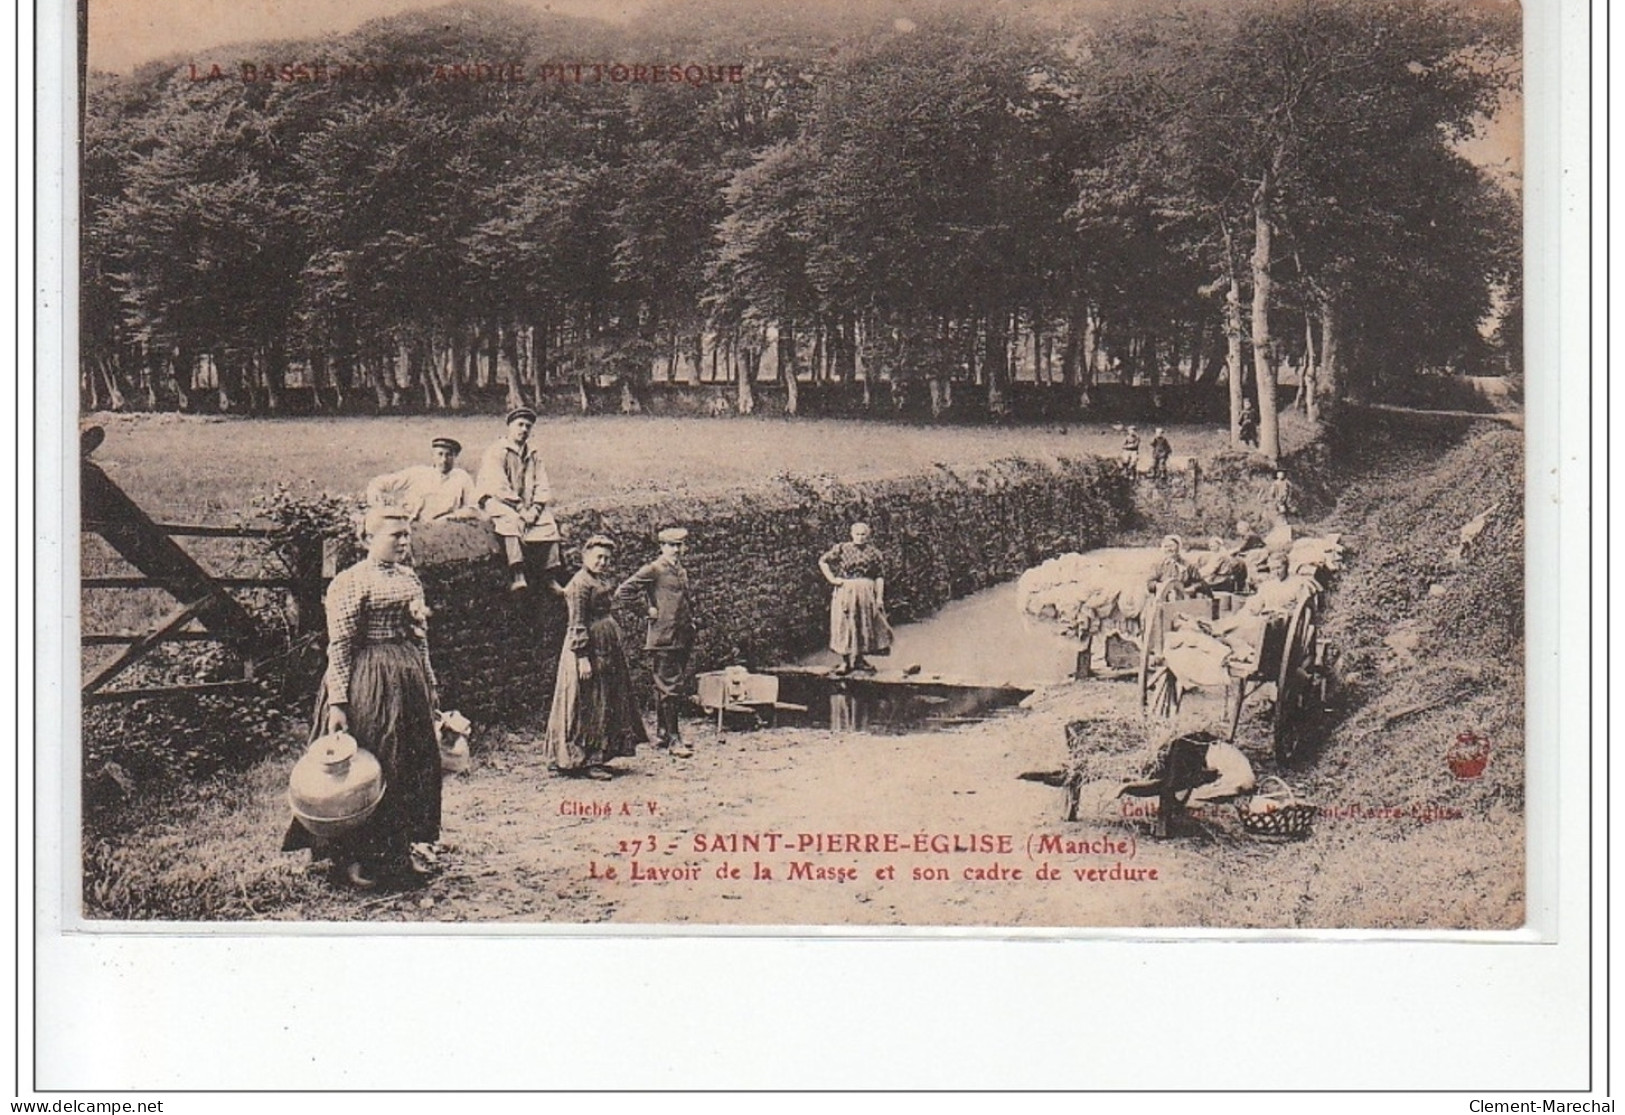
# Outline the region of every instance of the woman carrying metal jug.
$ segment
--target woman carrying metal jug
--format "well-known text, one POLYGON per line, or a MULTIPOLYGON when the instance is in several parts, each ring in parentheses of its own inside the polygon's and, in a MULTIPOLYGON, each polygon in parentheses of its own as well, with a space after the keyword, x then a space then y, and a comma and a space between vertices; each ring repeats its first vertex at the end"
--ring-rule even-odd
MULTIPOLYGON (((429 871, 412 859, 413 844, 431 844, 439 838, 441 811, 441 762, 434 719, 436 684, 428 653, 426 627, 429 614, 420 580, 405 560, 409 552, 410 526, 403 512, 386 506, 367 513, 362 536, 368 556, 335 577, 325 597, 329 639, 328 665, 317 699, 311 739, 346 732, 379 761, 384 790, 374 809, 351 826, 326 824, 319 837, 296 818, 283 844, 284 851, 310 847, 314 858, 332 858, 334 877, 360 889, 371 889, 382 875, 408 881, 429 871)), ((301 794, 312 812, 320 813, 324 787, 313 780, 301 787, 297 776, 289 792, 299 817, 301 794)))

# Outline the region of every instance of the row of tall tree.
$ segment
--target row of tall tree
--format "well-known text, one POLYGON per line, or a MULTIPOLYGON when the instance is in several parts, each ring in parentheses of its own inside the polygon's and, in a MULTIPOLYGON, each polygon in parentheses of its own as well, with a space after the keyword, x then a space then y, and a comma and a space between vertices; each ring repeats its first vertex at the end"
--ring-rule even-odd
POLYGON ((87 404, 277 409, 295 366, 329 407, 366 395, 387 407, 414 391, 427 406, 457 408, 482 391, 517 402, 570 377, 690 374, 734 383, 745 410, 768 346, 793 410, 799 378, 846 380, 868 400, 873 383, 924 381, 937 408, 970 381, 999 409, 1021 344, 1081 406, 1102 366, 1145 381, 1229 378, 1233 426, 1245 391, 1256 394, 1266 452, 1274 455, 1277 367, 1292 360, 1313 413, 1343 394, 1379 393, 1384 381, 1469 360, 1498 310, 1515 336, 1520 264, 1516 194, 1462 154, 1462 144, 1517 87, 1516 7, 1442 0, 1267 0, 1220 3, 1084 4, 997 15, 989 5, 761 6, 694 0, 656 6, 627 26, 570 19, 499 4, 459 4, 374 22, 345 37, 243 48, 90 78, 83 122, 82 387, 87 404), (561 80, 562 63, 635 61, 690 67, 684 81, 561 80), (267 70, 322 62, 325 80, 266 80, 267 70), (524 80, 491 80, 478 64, 523 68, 524 80))

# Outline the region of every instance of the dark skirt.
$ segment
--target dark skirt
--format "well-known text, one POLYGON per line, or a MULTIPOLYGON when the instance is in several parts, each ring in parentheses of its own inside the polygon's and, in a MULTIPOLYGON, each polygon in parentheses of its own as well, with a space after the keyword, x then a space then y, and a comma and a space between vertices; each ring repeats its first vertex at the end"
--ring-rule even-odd
MULTIPOLYGON (((294 820, 286 834, 283 851, 311 847, 316 855, 335 854, 371 861, 405 858, 412 843, 431 843, 439 839, 441 818, 441 764, 428 675, 419 649, 405 642, 361 646, 355 653, 346 708, 350 734, 378 759, 387 785, 382 801, 363 827, 337 838, 317 839, 294 820)), ((317 698, 311 740, 324 734, 330 705, 325 677, 317 698)))
POLYGON ((547 729, 547 744, 554 764, 561 770, 573 771, 604 763, 612 758, 635 755, 637 745, 648 741, 647 731, 638 709, 618 624, 612 617, 602 617, 588 625, 588 654, 593 665, 592 677, 584 681, 579 677, 579 656, 566 646, 560 654, 554 692, 547 729))

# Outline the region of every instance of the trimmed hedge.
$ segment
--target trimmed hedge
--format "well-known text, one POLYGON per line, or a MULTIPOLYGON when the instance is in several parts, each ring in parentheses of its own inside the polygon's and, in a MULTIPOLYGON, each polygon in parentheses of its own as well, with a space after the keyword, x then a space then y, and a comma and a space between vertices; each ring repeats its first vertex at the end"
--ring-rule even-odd
MULTIPOLYGON (((939 467, 925 475, 861 484, 783 476, 767 489, 720 498, 662 500, 576 511, 560 524, 574 543, 601 532, 620 543, 613 575, 623 578, 658 552, 653 533, 662 525, 682 522, 691 532, 687 558, 698 630, 693 667, 697 672, 735 663, 762 668, 817 650, 827 639, 829 589, 816 566, 820 555, 847 535, 852 521, 868 521, 887 559, 887 604, 894 623, 919 619, 956 598, 1018 576, 1023 570, 1061 553, 1101 546, 1131 521, 1133 497, 1128 484, 1109 464, 1095 459, 1061 462, 1056 468, 1012 458, 975 471, 939 467)), ((464 543, 432 544, 426 533, 414 546, 432 610, 431 648, 444 704, 485 719, 515 720, 544 709, 550 699, 565 620, 563 603, 545 592, 511 593, 500 557, 464 543)), ((640 611, 619 615, 639 685, 648 685, 641 648, 645 620, 640 611)), ((578 555, 567 549, 567 563, 574 567, 578 555)))

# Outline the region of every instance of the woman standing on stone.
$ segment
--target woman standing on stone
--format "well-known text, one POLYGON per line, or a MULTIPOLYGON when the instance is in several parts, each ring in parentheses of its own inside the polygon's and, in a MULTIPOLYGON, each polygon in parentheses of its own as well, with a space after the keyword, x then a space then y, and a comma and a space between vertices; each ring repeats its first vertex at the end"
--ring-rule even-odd
POLYGON ((360 829, 330 841, 319 841, 295 821, 284 840, 283 851, 312 847, 313 856, 331 856, 336 874, 358 889, 373 888, 380 873, 406 878, 429 873, 412 861, 411 845, 439 840, 441 815, 441 762, 434 720, 436 684, 428 654, 426 628, 429 615, 421 582, 406 560, 411 528, 403 510, 385 507, 368 512, 362 534, 368 556, 334 577, 325 598, 329 643, 327 668, 318 696, 311 737, 345 731, 379 760, 386 788, 378 807, 360 829))
POLYGON ((614 776, 604 765, 611 759, 635 754, 637 744, 649 741, 638 709, 619 627, 612 614, 613 588, 605 579, 615 545, 609 538, 596 534, 583 545, 581 567, 564 589, 569 621, 558 664, 555 690, 546 734, 553 765, 562 775, 607 780, 614 776))
POLYGON ((850 541, 839 543, 819 558, 819 567, 826 580, 834 586, 830 614, 830 646, 843 660, 833 673, 841 677, 856 670, 873 672, 874 667, 864 659, 864 654, 889 654, 892 643, 892 632, 885 613, 884 592, 884 559, 881 551, 870 542, 871 533, 867 523, 854 523, 850 529, 850 541))

